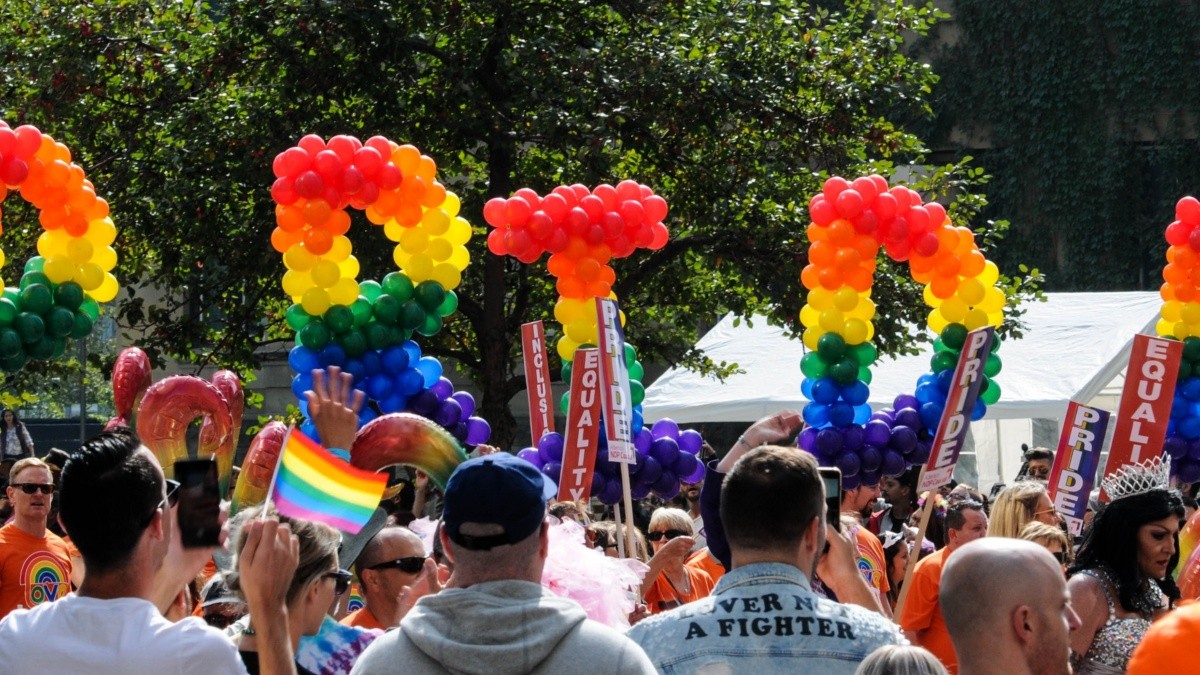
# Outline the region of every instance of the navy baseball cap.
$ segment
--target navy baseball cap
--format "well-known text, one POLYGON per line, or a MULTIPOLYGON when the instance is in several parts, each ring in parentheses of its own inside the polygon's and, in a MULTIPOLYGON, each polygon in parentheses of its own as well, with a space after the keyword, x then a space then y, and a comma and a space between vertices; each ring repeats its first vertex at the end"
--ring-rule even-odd
POLYGON ((555 496, 557 487, 531 464, 506 452, 499 452, 468 460, 459 465, 449 478, 444 493, 443 525, 450 540, 469 550, 489 550, 496 546, 514 544, 527 538, 537 530, 545 519, 547 502, 555 496), (496 524, 503 527, 504 533, 484 536, 474 536, 460 533, 462 523, 496 524))

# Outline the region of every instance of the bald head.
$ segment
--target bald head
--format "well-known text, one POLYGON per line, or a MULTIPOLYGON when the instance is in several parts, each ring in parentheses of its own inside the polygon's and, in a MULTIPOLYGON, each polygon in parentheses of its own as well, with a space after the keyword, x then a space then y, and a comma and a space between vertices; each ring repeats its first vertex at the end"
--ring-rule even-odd
POLYGON ((1071 608, 1061 567, 1045 548, 1031 542, 999 537, 989 537, 965 544, 947 559, 940 583, 940 605, 964 673, 979 672, 970 666, 976 659, 988 659, 993 666, 1006 659, 1006 672, 1068 673, 1069 632, 1079 626, 1078 618, 1071 608))
POLYGON ((407 528, 393 525, 385 527, 369 540, 362 550, 357 560, 360 570, 385 562, 403 557, 424 555, 424 546, 419 536, 407 528))

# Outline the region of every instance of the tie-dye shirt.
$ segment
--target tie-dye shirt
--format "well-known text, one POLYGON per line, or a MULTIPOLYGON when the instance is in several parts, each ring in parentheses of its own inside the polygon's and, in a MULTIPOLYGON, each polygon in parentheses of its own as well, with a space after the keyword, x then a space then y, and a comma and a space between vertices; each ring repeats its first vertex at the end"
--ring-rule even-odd
POLYGON ((297 651, 296 660, 298 664, 318 675, 347 675, 360 655, 370 643, 383 634, 381 630, 365 629, 340 624, 330 616, 326 616, 317 635, 302 638, 297 651))

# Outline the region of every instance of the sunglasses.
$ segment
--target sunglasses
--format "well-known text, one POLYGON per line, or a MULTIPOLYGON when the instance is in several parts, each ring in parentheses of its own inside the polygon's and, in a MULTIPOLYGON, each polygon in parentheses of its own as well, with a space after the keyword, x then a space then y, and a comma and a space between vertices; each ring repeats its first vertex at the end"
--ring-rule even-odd
POLYGON ((347 591, 351 583, 352 575, 349 571, 342 569, 337 570, 325 573, 321 578, 333 578, 335 582, 334 590, 335 596, 341 596, 347 591))
POLYGON ((165 479, 166 495, 154 508, 144 522, 143 528, 147 527, 153 519, 155 513, 159 511, 165 505, 169 508, 175 507, 179 500, 179 491, 181 484, 177 481, 170 479, 165 479))
POLYGON ((26 494, 32 495, 37 492, 48 495, 55 492, 55 484, 25 483, 12 483, 11 487, 19 489, 26 494))
POLYGON ((688 532, 681 530, 673 529, 669 529, 664 532, 660 531, 651 532, 647 534, 647 538, 651 541, 656 542, 661 540, 665 537, 667 541, 682 536, 687 536, 688 532))
POLYGON ((1027 470, 1027 475, 1033 477, 1048 478, 1050 474, 1050 469, 1043 467, 1032 467, 1027 470))
POLYGON ((1064 565, 1070 563, 1071 559, 1068 553, 1064 551, 1059 551, 1051 553, 1060 564, 1060 565, 1064 565))
POLYGON ((423 568, 427 557, 419 556, 414 557, 405 557, 368 566, 365 569, 377 570, 382 569, 397 569, 408 574, 418 574, 423 568))

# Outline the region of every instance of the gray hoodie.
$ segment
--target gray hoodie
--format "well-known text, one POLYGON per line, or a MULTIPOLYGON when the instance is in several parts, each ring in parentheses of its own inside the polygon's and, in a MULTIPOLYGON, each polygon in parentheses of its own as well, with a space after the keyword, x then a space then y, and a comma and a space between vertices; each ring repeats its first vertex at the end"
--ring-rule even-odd
POLYGON ((422 598, 394 630, 377 639, 360 657, 351 674, 464 673, 490 675, 529 673, 651 673, 657 672, 641 648, 619 632, 588 618, 576 602, 554 595, 538 584, 513 580, 482 583, 463 589, 446 589, 435 595, 422 598))

